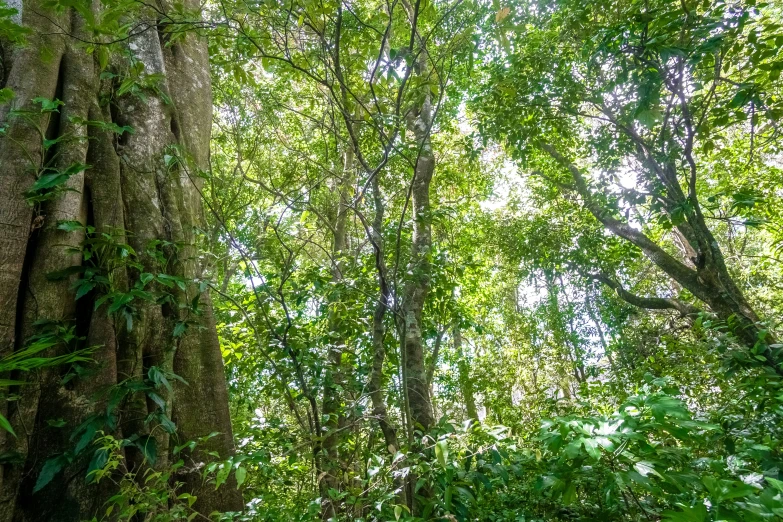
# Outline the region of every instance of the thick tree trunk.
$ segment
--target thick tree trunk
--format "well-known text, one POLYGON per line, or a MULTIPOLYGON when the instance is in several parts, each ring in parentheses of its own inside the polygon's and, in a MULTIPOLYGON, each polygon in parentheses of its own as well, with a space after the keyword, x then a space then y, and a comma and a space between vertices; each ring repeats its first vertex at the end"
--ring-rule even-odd
MULTIPOLYGON (((165 47, 155 19, 140 20, 124 50, 144 67, 144 74, 160 73, 159 92, 146 88, 143 99, 131 94, 117 95, 118 81, 102 78, 97 57, 87 54, 79 42, 93 38, 76 11, 50 12, 37 0, 23 1, 21 23, 31 30, 26 46, 11 50, 6 42, 1 54, 14 57, 12 63, 4 62, 3 86, 15 91, 11 105, 0 109, 0 123, 8 127, 0 139, 0 306, 0 356, 21 348, 26 338, 39 331, 38 321, 47 320, 74 327, 84 346, 98 346, 88 374, 63 384, 61 367, 18 376, 32 381, 19 389, 20 400, 1 404, 19 437, 0 433, 1 453, 17 457, 3 463, 0 473, 0 521, 51 520, 74 521, 91 518, 112 492, 108 481, 88 486, 84 475, 93 450, 88 446, 39 493, 31 492, 42 467, 51 456, 75 450, 69 435, 83 420, 106 413, 105 395, 120 382, 143 379, 151 365, 177 374, 190 384, 175 383, 165 411, 176 422, 178 442, 221 432, 200 446, 203 451, 189 456, 193 464, 203 460, 204 450, 230 454, 233 444, 223 367, 209 297, 202 293, 197 318, 186 311, 198 294, 192 281, 198 280, 194 230, 203 220, 196 171, 207 167, 211 118, 210 78, 206 42, 192 34, 165 47), (83 264, 80 247, 85 238, 85 229, 68 231, 57 228, 62 221, 79 222, 134 248, 141 268, 107 258, 99 261, 117 264, 106 286, 121 294, 135 285, 143 272, 176 276, 189 283, 185 290, 175 290, 176 302, 161 303, 133 298, 132 322, 108 313, 108 302, 93 310, 95 300, 107 292, 99 286, 77 300, 73 284, 80 276, 51 281, 50 273, 83 264), (62 192, 42 203, 30 204, 24 194, 41 174, 44 164, 53 159, 51 165, 61 171, 77 163, 90 166, 69 177, 62 192), (59 112, 42 112, 36 97, 62 100, 59 112), (152 241, 162 242, 165 261, 146 254, 152 241), (135 132, 118 135, 107 129, 107 124, 128 125, 135 132), (200 323, 175 336, 175 325, 194 318, 200 323), (39 130, 50 140, 61 140, 46 151, 39 130), (66 420, 66 427, 55 428, 47 421, 66 420), (174 165, 165 155, 188 157, 174 165)), ((241 497, 235 488, 203 487, 198 466, 187 465, 177 478, 198 500, 196 507, 204 512, 242 509, 241 497)), ((124 438, 151 431, 143 419, 160 408, 137 394, 124 403, 118 426, 100 425, 96 428, 124 438)), ((165 466, 170 451, 169 434, 157 428, 157 466, 165 466)), ((121 80, 128 71, 127 56, 118 52, 111 69, 121 80)), ((139 464, 139 455, 126 451, 128 465, 139 464)), ((59 355, 67 346, 50 347, 47 355, 59 355)), ((161 290, 154 281, 145 288, 152 293, 161 290)))

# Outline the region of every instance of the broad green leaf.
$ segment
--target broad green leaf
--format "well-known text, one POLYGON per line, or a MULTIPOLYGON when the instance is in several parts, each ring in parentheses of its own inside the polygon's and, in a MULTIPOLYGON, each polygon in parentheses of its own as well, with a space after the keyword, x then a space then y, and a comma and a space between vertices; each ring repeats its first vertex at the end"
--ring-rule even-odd
POLYGON ((237 488, 241 487, 244 483, 246 479, 247 475, 247 471, 245 467, 241 466, 240 466, 236 469, 235 473, 235 477, 237 482, 237 488))

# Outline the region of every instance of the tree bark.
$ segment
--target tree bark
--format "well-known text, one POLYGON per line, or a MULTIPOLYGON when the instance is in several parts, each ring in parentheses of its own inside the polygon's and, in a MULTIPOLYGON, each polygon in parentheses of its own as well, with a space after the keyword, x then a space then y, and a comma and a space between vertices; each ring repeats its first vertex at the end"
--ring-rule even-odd
POLYGON ((395 427, 389 421, 387 409, 382 390, 383 368, 386 353, 384 340, 385 334, 384 319, 389 306, 391 292, 388 283, 388 272, 385 260, 384 247, 382 232, 384 213, 384 207, 377 175, 373 180, 372 186, 375 210, 375 214, 371 228, 366 229, 374 249, 380 289, 380 295, 374 311, 372 336, 373 356, 371 372, 368 385, 368 389, 373 407, 373 415, 378 422, 384 436, 384 440, 390 453, 394 454, 400 448, 395 427))
MULTIPOLYGON (((20 438, 0 433, 0 453, 17 455, 16 461, 3 463, 0 473, 0 521, 90 519, 112 493, 108 482, 88 486, 84 475, 93 450, 88 447, 38 493, 31 492, 43 465, 51 456, 74 449, 69 437, 74 427, 106 410, 105 394, 123 380, 142 380, 151 365, 176 373, 190 385, 174 382, 173 395, 165 398, 167 413, 176 424, 178 441, 188 441, 220 431, 189 456, 190 464, 203 461, 207 450, 227 455, 234 451, 223 365, 208 294, 198 294, 193 281, 199 279, 194 229, 203 222, 197 170, 207 168, 211 119, 210 77, 206 41, 192 33, 167 46, 154 17, 142 15, 124 50, 144 67, 144 74, 161 73, 159 92, 147 89, 143 100, 131 94, 118 95, 119 81, 102 78, 98 57, 87 54, 79 42, 93 38, 77 11, 50 12, 37 0, 24 0, 20 23, 31 30, 25 46, 10 50, 6 41, 1 53, 14 59, 5 65, 4 85, 16 94, 9 107, 0 108, 0 122, 8 127, 0 139, 0 308, 0 356, 18 349, 38 330, 37 321, 47 320, 74 327, 84 346, 97 346, 89 375, 63 384, 61 367, 21 376, 31 382, 19 389, 20 399, 2 406, 20 438), (63 221, 79 222, 134 248, 142 268, 124 264, 112 272, 111 289, 122 294, 139 281, 141 272, 172 275, 188 282, 186 290, 176 290, 177 301, 199 304, 201 326, 191 326, 180 336, 173 335, 176 325, 194 317, 176 304, 136 300, 132 323, 108 313, 106 304, 92 310, 101 290, 95 289, 77 300, 73 284, 79 276, 51 281, 51 273, 83 264, 80 250, 86 230, 66 231, 57 227, 63 221), (29 204, 25 195, 51 157, 58 171, 79 163, 90 166, 68 178, 64 191, 41 203, 29 204), (35 97, 62 100, 59 112, 43 112, 35 97), (146 254, 151 241, 163 242, 167 263, 146 254), (135 131, 118 135, 106 128, 107 124, 128 125, 135 131), (61 140, 46 151, 39 130, 50 140, 61 140), (163 156, 179 155, 186 159, 173 166, 163 156), (55 428, 46 421, 64 419, 67 427, 55 428)), ((177 478, 188 492, 199 497, 195 508, 202 512, 240 510, 243 502, 236 488, 203 486, 198 468, 188 465, 177 478)), ((120 438, 150 432, 143 418, 162 409, 135 395, 128 402, 116 428, 100 427, 120 438)), ((167 464, 171 444, 165 431, 155 429, 160 467, 167 464)), ((116 52, 109 69, 121 78, 128 74, 127 56, 116 52)), ((47 355, 57 355, 67 348, 61 344, 48 350, 47 355)), ((139 459, 127 451, 127 461, 132 464, 139 459)))
POLYGON ((432 106, 428 88, 423 103, 408 115, 409 126, 413 131, 419 147, 419 152, 415 166, 411 189, 412 199, 413 232, 410 259, 407 272, 411 276, 404 289, 403 311, 404 329, 404 368, 413 428, 425 432, 435 423, 427 379, 424 357, 423 336, 421 324, 424 303, 430 287, 431 271, 430 251, 432 244, 430 197, 430 187, 435 165, 435 160, 431 147, 429 134, 432 121, 432 106))
MULTIPOLYGON (((417 153, 411 186, 413 228, 410 255, 406 271, 408 279, 403 288, 401 312, 401 340, 402 382, 407 416, 409 423, 407 427, 409 442, 416 448, 420 449, 420 442, 414 441, 414 432, 427 433, 435 422, 425 362, 422 322, 424 304, 431 285, 432 270, 431 263, 432 234, 431 225, 430 187, 435 168, 435 159, 432 149, 430 135, 434 116, 431 89, 425 81, 421 88, 421 98, 406 113, 407 127, 414 135, 417 148, 417 153)), ((408 478, 407 498, 413 515, 420 515, 421 507, 415 496, 427 497, 431 495, 429 487, 425 485, 417 493, 416 489, 417 477, 412 473, 408 478)), ((427 78, 426 49, 423 49, 414 65, 416 73, 420 78, 427 78)), ((415 11, 406 1, 405 5, 413 28, 413 35, 418 36, 416 26, 418 3, 415 11)))

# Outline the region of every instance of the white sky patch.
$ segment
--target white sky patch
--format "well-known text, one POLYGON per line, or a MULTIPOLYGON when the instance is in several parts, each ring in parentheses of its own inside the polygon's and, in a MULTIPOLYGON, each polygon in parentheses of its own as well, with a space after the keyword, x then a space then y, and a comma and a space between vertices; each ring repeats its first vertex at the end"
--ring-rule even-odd
POLYGON ((638 189, 638 178, 635 172, 631 169, 623 169, 619 171, 618 170, 617 175, 618 181, 621 187, 625 189, 638 189))
POLYGON ((511 160, 506 158, 503 163, 500 169, 500 177, 496 179, 493 188, 493 192, 490 198, 480 202, 479 205, 483 211, 488 212, 497 210, 507 206, 512 186, 510 180, 517 176, 518 168, 511 160))
POLYGON ((11 21, 17 24, 21 25, 22 21, 22 16, 23 4, 22 0, 6 0, 6 4, 8 7, 16 9, 18 12, 10 17, 11 21))

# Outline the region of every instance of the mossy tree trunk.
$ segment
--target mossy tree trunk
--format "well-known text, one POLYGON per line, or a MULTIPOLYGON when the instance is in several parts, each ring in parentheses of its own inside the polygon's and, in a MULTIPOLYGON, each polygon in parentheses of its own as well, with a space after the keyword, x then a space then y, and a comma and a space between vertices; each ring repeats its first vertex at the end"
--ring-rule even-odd
MULTIPOLYGON (((18 22, 30 30, 23 48, 2 41, 0 87, 14 91, 14 100, 0 108, 0 191, 0 357, 21 349, 43 319, 74 327, 82 346, 97 346, 86 374, 63 384, 63 367, 50 368, 18 376, 30 383, 1 393, 18 398, 0 405, 19 437, 0 432, 0 522, 52 519, 64 521, 90 519, 112 493, 109 481, 88 486, 85 476, 92 449, 83 450, 38 493, 32 491, 45 462, 54 455, 75 451, 70 435, 76 426, 107 411, 107 393, 123 381, 144 379, 152 365, 178 375, 189 384, 173 381, 173 393, 163 395, 165 410, 142 394, 131 395, 121 405, 117 426, 97 427, 121 438, 152 433, 157 443, 157 466, 165 466, 175 444, 219 432, 201 448, 229 455, 233 446, 222 360, 208 293, 198 293, 199 268, 196 232, 202 220, 197 171, 207 167, 212 110, 208 55, 205 41, 192 33, 167 46, 158 14, 137 20, 132 36, 111 53, 112 61, 102 69, 99 51, 88 55, 82 42, 92 37, 76 10, 48 11, 40 0, 23 0, 18 22), (106 232, 117 244, 127 242, 137 254, 137 264, 119 263, 111 273, 110 290, 121 294, 135 287, 144 274, 163 274, 181 279, 184 289, 173 288, 176 301, 132 300, 128 319, 108 311, 110 301, 95 307, 102 294, 100 285, 77 299, 74 283, 82 276, 76 273, 54 281, 50 274, 86 263, 79 250, 92 229, 96 237, 106 232), (60 172, 79 164, 88 166, 70 175, 54 196, 33 203, 28 192, 47 164, 60 172), (131 63, 143 63, 143 78, 156 78, 156 83, 142 86, 142 96, 117 93, 131 63), (178 427, 174 435, 153 427, 144 419, 164 411, 178 427), (57 111, 44 111, 38 98, 63 101, 57 111), (131 127, 134 132, 115 133, 108 124, 131 127), (79 222, 84 228, 59 226, 64 222, 79 222), (152 254, 151 245, 157 245, 158 255, 152 254)), ((197 464, 203 455, 195 452, 176 478, 197 498, 200 512, 241 510, 241 497, 234 487, 203 486, 197 464)), ((142 456, 128 448, 125 455, 128 466, 139 465, 142 456)), ((59 355, 67 346, 50 347, 46 355, 59 355)), ((160 284, 155 279, 144 288, 152 294, 160 284)))
POLYGON ((322 497, 322 520, 331 520, 344 510, 343 502, 333 500, 329 494, 330 490, 339 491, 343 486, 342 473, 347 464, 341 459, 340 444, 345 436, 346 412, 344 412, 346 376, 347 369, 342 359, 346 349, 346 342, 342 320, 343 315, 340 291, 346 267, 346 258, 350 246, 348 224, 353 187, 355 180, 354 152, 349 146, 343 154, 342 179, 336 182, 335 192, 337 200, 335 216, 333 223, 332 268, 332 281, 335 286, 334 294, 331 299, 328 319, 330 336, 327 361, 325 369, 322 413, 324 417, 324 433, 316 435, 323 438, 320 457, 324 475, 319 484, 322 497))

